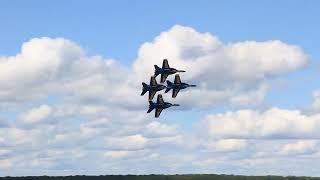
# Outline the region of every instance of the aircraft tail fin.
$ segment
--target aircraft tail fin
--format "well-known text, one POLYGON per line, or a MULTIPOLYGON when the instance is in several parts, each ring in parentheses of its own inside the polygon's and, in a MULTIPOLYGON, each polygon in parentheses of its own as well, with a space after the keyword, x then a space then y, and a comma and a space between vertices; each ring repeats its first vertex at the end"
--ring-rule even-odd
POLYGON ((149 108, 147 112, 148 113, 150 113, 154 108, 154 103, 151 101, 149 101, 149 108))
POLYGON ((171 83, 168 79, 166 82, 167 82, 167 87, 165 91, 165 93, 169 92, 171 90, 172 86, 172 81, 171 83))
POLYGON ((143 89, 142 90, 141 96, 143 96, 148 90, 148 85, 146 83, 142 82, 143 89))
POLYGON ((156 77, 160 74, 161 68, 156 65, 154 65, 155 69, 154 77, 155 76, 156 77))

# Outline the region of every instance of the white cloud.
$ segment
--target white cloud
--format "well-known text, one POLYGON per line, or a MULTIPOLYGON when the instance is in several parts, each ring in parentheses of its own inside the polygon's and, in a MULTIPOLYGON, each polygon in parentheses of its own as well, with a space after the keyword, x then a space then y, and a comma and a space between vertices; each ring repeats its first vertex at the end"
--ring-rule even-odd
POLYGON ((0 169, 7 170, 13 167, 13 164, 10 160, 6 159, 0 159, 0 169))
POLYGON ((14 105, 29 104, 37 100, 45 100, 51 94, 59 94, 63 99, 87 103, 96 103, 124 105, 128 107, 132 104, 136 105, 138 96, 137 90, 128 85, 129 69, 114 60, 108 59, 104 59, 99 56, 87 56, 85 51, 78 45, 68 40, 61 38, 51 39, 53 38, 35 38, 23 44, 20 55, 8 57, 1 57, 0 62, 0 68, 4 70, 0 72, 0 80, 3 82, 0 88, 0 93, 1 105, 4 107, 14 105), (131 98, 123 98, 125 96, 131 98))
POLYGON ((290 143, 283 145, 279 151, 279 153, 285 155, 300 154, 311 153, 317 151, 317 147, 315 146, 319 143, 318 142, 317 140, 300 140, 300 141, 292 143, 290 143))
POLYGON ((108 149, 131 150, 136 150, 145 148, 145 147, 147 143, 148 139, 139 134, 134 135, 121 137, 111 137, 106 139, 106 145, 108 149))
POLYGON ((261 84, 259 88, 258 86, 258 89, 251 91, 246 91, 245 93, 237 95, 233 97, 231 97, 230 102, 231 105, 240 106, 258 105, 262 103, 265 97, 265 95, 268 89, 268 86, 265 84, 261 84))
POLYGON ((180 93, 178 99, 185 104, 196 106, 203 105, 213 105, 230 102, 234 105, 240 105, 247 106, 252 104, 255 105, 263 100, 267 89, 265 88, 269 80, 286 73, 303 67, 308 61, 308 56, 297 46, 287 44, 277 40, 261 42, 249 41, 226 44, 218 40, 218 38, 209 33, 200 33, 189 27, 176 25, 169 30, 160 34, 152 42, 148 42, 142 45, 139 51, 137 59, 133 65, 134 71, 142 81, 147 81, 154 71, 153 64, 161 65, 163 59, 168 57, 170 66, 188 71, 181 74, 182 80, 198 84, 198 88, 190 89, 188 93, 180 93))
POLYGON ((117 150, 115 151, 108 151, 104 153, 104 157, 105 157, 107 161, 122 160, 129 160, 140 159, 146 157, 154 155, 148 150, 130 150, 132 151, 124 150, 117 150))
MULTIPOLYGON (((265 145, 256 139, 298 138, 319 138, 319 114, 306 115, 298 111, 275 108, 262 112, 247 110, 210 115, 200 122, 200 136, 190 129, 163 121, 154 121, 151 115, 146 114, 146 97, 140 97, 141 81, 148 81, 153 72, 153 64, 161 65, 162 58, 168 58, 171 66, 188 71, 181 75, 182 80, 196 84, 199 87, 180 92, 176 101, 185 107, 191 107, 219 105, 245 106, 260 105, 270 87, 267 81, 303 67, 308 62, 308 57, 299 47, 275 40, 263 42, 248 41, 235 43, 224 43, 211 33, 201 33, 189 27, 175 26, 162 33, 151 42, 147 42, 141 46, 136 61, 129 67, 121 64, 115 60, 96 56, 89 56, 82 47, 69 40, 61 38, 35 38, 23 44, 21 52, 14 56, 0 58, 0 79, 2 83, 0 87, 0 109, 4 114, 9 109, 18 111, 17 119, 0 126, 0 170, 0 176, 12 174, 11 169, 16 169, 14 173, 22 175, 33 173, 35 168, 40 175, 46 173, 50 174, 73 173, 105 172, 106 167, 110 168, 110 172, 135 173, 140 172, 147 173, 160 172, 158 173, 201 172, 208 171, 207 165, 213 165, 211 170, 235 172, 244 165, 251 165, 252 171, 256 170, 253 166, 259 164, 264 165, 261 157, 252 157, 248 154, 262 152, 254 143, 265 145), (51 95, 56 96, 58 100, 50 103, 51 95), (231 166, 237 168, 227 169, 231 166)), ((286 154, 307 153, 316 146, 309 143, 291 144, 287 142, 260 154, 267 154, 277 150, 279 156, 286 154)), ((269 162, 279 162, 277 158, 269 162)))
POLYGON ((130 155, 130 151, 109 151, 104 154, 106 157, 106 158, 119 159, 125 158, 128 157, 129 153, 130 155))
POLYGON ((85 50, 72 41, 61 38, 35 38, 23 44, 21 51, 17 56, 1 57, 0 66, 3 70, 0 74, 2 85, 0 89, 0 106, 4 108, 33 102, 37 100, 45 100, 51 93, 60 95, 63 100, 74 101, 86 104, 100 104, 116 106, 131 109, 145 109, 145 98, 139 97, 141 86, 141 81, 148 81, 153 72, 153 64, 160 65, 163 58, 168 58, 171 66, 187 70, 182 76, 182 80, 195 83, 200 85, 187 93, 179 93, 179 100, 187 106, 194 105, 201 105, 206 106, 231 103, 233 105, 250 106, 252 101, 254 105, 263 101, 266 92, 267 80, 302 67, 307 63, 307 56, 299 47, 278 41, 255 42, 251 41, 225 44, 209 33, 200 33, 191 28, 177 25, 155 38, 153 42, 148 42, 142 45, 138 53, 138 57, 133 64, 132 69, 123 65, 112 59, 104 59, 99 56, 88 56, 85 50))
POLYGON ((146 129, 145 133, 147 136, 154 137, 164 137, 173 136, 178 134, 176 127, 167 125, 168 124, 161 124, 160 122, 154 121, 146 125, 146 129))
POLYGON ((30 146, 33 142, 33 144, 38 143, 41 138, 41 136, 37 133, 40 131, 34 130, 25 130, 17 128, 12 127, 9 127, 5 128, 1 128, 0 135, 2 137, 2 141, 0 138, 0 146, 6 147, 15 146, 19 147, 21 148, 25 146, 30 146))
POLYGON ((261 139, 267 138, 271 139, 276 138, 276 139, 281 138, 298 138, 320 138, 320 134, 318 130, 320 127, 320 115, 318 114, 308 116, 303 114, 298 110, 288 110, 276 108, 272 108, 264 112, 259 112, 252 110, 241 110, 234 112, 228 112, 223 114, 211 115, 207 116, 204 120, 202 120, 199 126, 200 131, 206 134, 211 137, 248 139, 263 138, 261 139))
POLYGON ((51 107, 47 105, 41 105, 40 107, 31 109, 31 110, 22 115, 21 120, 22 118, 22 122, 27 124, 40 123, 49 117, 52 111, 51 107))
POLYGON ((320 111, 320 90, 318 89, 312 92, 313 99, 312 103, 303 108, 303 112, 307 114, 318 114, 320 111))
POLYGON ((210 151, 215 151, 224 152, 235 151, 240 150, 246 146, 246 140, 240 139, 221 139, 213 142, 207 141, 209 142, 205 142, 204 146, 210 151))

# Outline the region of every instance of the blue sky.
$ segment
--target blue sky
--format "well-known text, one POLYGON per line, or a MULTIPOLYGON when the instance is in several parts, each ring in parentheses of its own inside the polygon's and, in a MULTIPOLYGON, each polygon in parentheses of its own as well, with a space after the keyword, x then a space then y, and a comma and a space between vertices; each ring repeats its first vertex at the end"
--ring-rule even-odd
POLYGON ((19 49, 21 43, 33 37, 49 36, 54 37, 64 37, 72 39, 89 49, 91 53, 97 53, 112 57, 128 63, 132 62, 140 45, 144 42, 152 39, 161 32, 176 24, 190 26, 201 32, 210 32, 217 35, 222 40, 228 42, 247 40, 255 40, 259 41, 277 39, 302 46, 306 52, 317 59, 319 55, 313 43, 319 40, 318 32, 320 27, 316 22, 318 15, 318 1, 280 1, 248 1, 242 2, 226 1, 222 2, 216 1, 201 1, 197 2, 173 1, 150 2, 146 1, 123 1, 88 1, 84 2, 74 1, 57 1, 53 2, 33 1, 24 2, 18 1, 7 1, 1 2, 1 14, 2 30, 1 38, 3 42, 1 46, 1 54, 15 54, 19 49))
MULTIPOLYGON (((131 173, 219 173, 264 174, 264 170, 245 168, 237 171, 249 161, 253 163, 259 162, 266 169, 283 158, 285 163, 267 173, 286 175, 288 171, 297 169, 288 165, 297 158, 303 165, 311 163, 310 157, 319 158, 320 154, 316 149, 320 143, 312 140, 319 138, 317 134, 305 136, 300 134, 300 129, 294 132, 287 132, 285 128, 299 124, 301 119, 306 118, 316 122, 320 106, 316 95, 319 88, 319 62, 320 54, 318 50, 320 26, 317 22, 319 15, 319 1, 196 1, 168 0, 155 2, 145 1, 45 1, 0 1, 0 57, 3 56, 3 67, 9 67, 5 62, 10 61, 9 55, 16 60, 14 71, 6 72, 1 76, 7 84, 0 89, 2 102, 0 115, 4 122, 9 120, 11 124, 2 132, 12 132, 15 138, 24 133, 33 133, 37 140, 30 140, 36 144, 44 141, 50 143, 38 151, 30 150, 30 156, 24 161, 33 164, 35 169, 44 162, 44 168, 37 173, 56 174, 91 174, 105 173, 102 168, 116 166, 111 172, 116 174, 126 172, 126 163, 142 162, 151 163, 140 157, 145 156, 158 159, 159 165, 150 169, 140 166, 146 170, 133 169, 131 173), (201 85, 202 80, 205 85, 202 90, 189 90, 180 98, 188 96, 185 101, 176 100, 187 105, 187 109, 165 111, 159 121, 145 115, 141 100, 134 96, 140 93, 140 81, 148 81, 149 72, 153 71, 153 64, 160 64, 163 57, 155 58, 152 54, 166 54, 170 58, 182 53, 184 45, 182 40, 188 41, 189 37, 195 37, 196 42, 189 40, 192 48, 216 49, 214 43, 220 43, 220 49, 226 49, 240 42, 239 52, 248 47, 246 43, 253 42, 252 53, 245 54, 244 58, 231 56, 233 51, 221 57, 230 57, 230 68, 223 69, 230 78, 221 83, 222 91, 216 92, 220 85, 210 86, 220 80, 215 73, 224 67, 224 61, 215 60, 215 54, 208 53, 190 61, 202 60, 212 66, 212 74, 206 69, 208 75, 201 75, 195 70, 185 79, 201 85), (279 122, 292 119, 292 123, 264 135, 253 133, 243 138, 243 134, 218 131, 212 126, 222 116, 226 122, 230 115, 235 124, 241 122, 243 110, 249 110, 253 115, 249 125, 261 127, 261 131, 269 128, 254 123, 259 120, 279 118, 279 122), (76 165, 79 160, 88 159, 92 162, 100 156, 87 156, 93 148, 98 148, 101 155, 107 159, 100 168, 84 170, 85 165, 76 165), (107 124, 111 122, 109 129, 118 128, 118 124, 123 125, 119 133, 95 130, 90 123, 107 124), (263 63, 267 67, 274 62, 284 60, 293 67, 277 64, 271 69, 256 70, 252 63, 263 63), (80 137, 79 142, 90 145, 78 148, 68 144, 68 138, 80 137), (245 96, 251 100, 249 105, 239 106, 231 102, 245 96), (225 153, 230 163, 214 163, 215 156, 225 153), (264 147, 273 142, 277 150, 249 149, 250 145, 264 147), (233 76, 246 62, 252 74, 242 71, 238 78, 233 76), (194 139, 203 138, 200 142, 192 142, 188 150, 182 150, 188 138, 194 139), (188 158, 203 163, 198 166, 182 165, 188 158), (169 162, 157 156, 171 158, 182 164, 171 167, 169 162), (77 129, 81 135, 73 134, 63 127, 67 118, 71 121, 64 125, 73 129, 77 129), (79 151, 79 156, 74 156, 71 165, 67 157, 71 151, 79 151), (264 162, 256 158, 268 153, 274 158, 264 162), (67 62, 73 62, 77 64, 82 59, 88 60, 87 64, 74 67, 67 62), (43 136, 38 128, 50 128, 44 139, 37 136, 43 136), (20 53, 23 42, 29 45, 28 53, 20 53), (103 63, 108 63, 110 59, 121 64, 104 67, 103 63), (32 157, 46 156, 49 160, 40 159, 36 162, 31 161, 32 157), (135 66, 151 65, 149 70, 141 70, 135 66), (56 59, 48 52, 54 52, 61 55, 62 59, 56 59), (210 127, 205 134, 199 132, 199 128, 210 127), (114 99, 126 104, 129 108, 118 105, 114 99), (199 93, 208 95, 207 99, 199 99, 199 93), (283 117, 275 116, 278 112, 273 108, 279 108, 283 117), (171 53, 171 44, 180 51, 171 53), (285 140, 276 138, 279 134, 285 134, 285 140), (173 155, 178 151, 183 152, 183 157, 173 155), (41 50, 39 57, 29 55, 41 50), (28 69, 28 62, 33 63, 35 68, 28 69), (113 90, 110 86, 119 87, 122 91, 113 90), (258 49, 265 46, 271 50, 265 51, 258 49), (176 43, 166 44, 166 38, 176 43), (266 91, 258 91, 265 86, 269 86, 266 91), (135 127, 137 122, 141 125, 144 129, 135 127), (234 156, 244 157, 238 162, 234 156), (271 40, 280 40, 283 44, 279 44, 271 40), (159 142, 153 142, 155 137, 160 138, 159 142), (236 89, 236 85, 248 91, 236 89), (53 74, 49 79, 45 79, 48 74, 53 74), (210 33, 210 37, 205 36, 206 31, 210 33), (139 145, 130 147, 132 142, 139 145), (101 94, 101 89, 109 90, 101 94), (254 151, 255 157, 248 155, 254 151), (20 61, 19 53, 24 55, 20 61), (61 142, 60 135, 66 139, 61 142), (298 50, 292 46, 297 46, 302 49, 298 50), (219 42, 211 38, 218 37, 219 42), (149 50, 146 46, 147 41, 150 46, 149 50), (288 53, 288 59, 282 53, 288 53), (116 139, 107 139, 109 135, 116 139), (262 73, 265 78, 258 78, 262 73), (210 97, 218 102, 211 102, 210 97), (118 85, 118 81, 126 82, 118 85), (170 137, 174 140, 163 139, 170 137), (156 134, 149 133, 153 130, 156 134)), ((26 147, 22 144, 0 144, 0 157, 7 166, 0 167, 5 170, 3 175, 26 175, 35 173, 32 168, 25 168, 26 164, 17 165, 16 171, 10 172, 8 168, 14 167, 13 163, 21 158, 15 152, 26 147)), ((296 175, 320 175, 320 171, 302 168, 296 175)), ((179 65, 189 69, 188 60, 180 59, 176 61, 173 59, 170 64, 179 65)), ((306 134, 315 132, 302 130, 306 134)), ((6 137, 3 141, 9 141, 11 137, 6 137)))

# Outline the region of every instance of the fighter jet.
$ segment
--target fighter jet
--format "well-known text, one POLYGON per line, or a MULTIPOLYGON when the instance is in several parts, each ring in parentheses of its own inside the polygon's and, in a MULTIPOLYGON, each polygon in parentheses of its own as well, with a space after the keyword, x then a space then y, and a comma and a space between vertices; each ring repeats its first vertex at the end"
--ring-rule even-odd
POLYGON ((149 101, 152 100, 157 91, 160 91, 166 88, 166 86, 165 85, 157 84, 156 80, 154 76, 151 76, 150 83, 150 85, 145 84, 147 83, 142 82, 143 87, 141 95, 142 97, 148 90, 149 92, 149 101))
POLYGON ((158 94, 157 99, 157 101, 158 102, 154 103, 151 101, 149 101, 149 108, 147 112, 148 113, 150 113, 154 108, 155 110, 155 117, 157 118, 159 117, 161 112, 163 111, 161 110, 168 108, 172 106, 179 106, 179 104, 173 104, 166 102, 164 102, 164 101, 161 94, 158 94))
POLYGON ((186 83, 182 83, 180 79, 180 77, 177 73, 175 76, 175 78, 174 83, 173 83, 168 80, 166 81, 167 83, 167 87, 165 91, 165 93, 169 92, 172 88, 173 89, 172 96, 172 98, 175 98, 180 90, 180 89, 184 89, 188 87, 196 87, 196 85, 191 85, 186 83))
POLYGON ((179 72, 186 72, 182 70, 178 70, 174 68, 170 68, 168 62, 168 60, 166 59, 164 59, 163 62, 162 68, 161 68, 156 65, 154 65, 155 69, 155 71, 154 76, 157 77, 160 73, 161 75, 161 81, 159 82, 164 83, 168 75, 173 74, 179 72))

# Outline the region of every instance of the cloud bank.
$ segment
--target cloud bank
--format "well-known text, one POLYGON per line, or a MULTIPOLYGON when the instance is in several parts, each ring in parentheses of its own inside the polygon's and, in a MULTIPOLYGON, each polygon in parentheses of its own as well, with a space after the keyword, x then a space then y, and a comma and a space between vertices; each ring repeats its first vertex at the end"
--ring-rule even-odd
POLYGON ((0 175, 45 175, 90 174, 111 174, 186 173, 288 174, 287 169, 299 175, 320 175, 319 170, 314 169, 313 159, 319 157, 319 115, 317 111, 317 92, 315 96, 312 115, 300 110, 290 110, 274 107, 264 110, 253 109, 262 103, 271 86, 269 82, 302 68, 308 63, 309 58, 300 47, 275 40, 262 42, 250 41, 225 43, 212 34, 198 32, 192 28, 177 25, 155 37, 152 41, 142 44, 133 63, 129 66, 121 64, 118 60, 88 55, 85 49, 70 40, 62 38, 34 38, 23 44, 21 50, 16 56, 0 56, 0 110, 3 117, 0 121, 0 175), (182 123, 159 120, 146 113, 146 97, 140 97, 141 81, 149 81, 149 76, 153 74, 153 64, 161 64, 163 58, 169 59, 170 66, 186 70, 181 80, 197 84, 199 88, 189 89, 179 94, 176 101, 186 107, 179 110, 185 113, 192 113, 192 109, 205 109, 209 112, 203 118, 194 120, 193 127, 187 128, 183 117, 170 117, 182 123), (235 111, 214 113, 209 110, 217 106, 236 107, 235 111), (291 166, 298 161, 300 166, 291 166), (10 117, 7 112, 15 112, 10 117))

